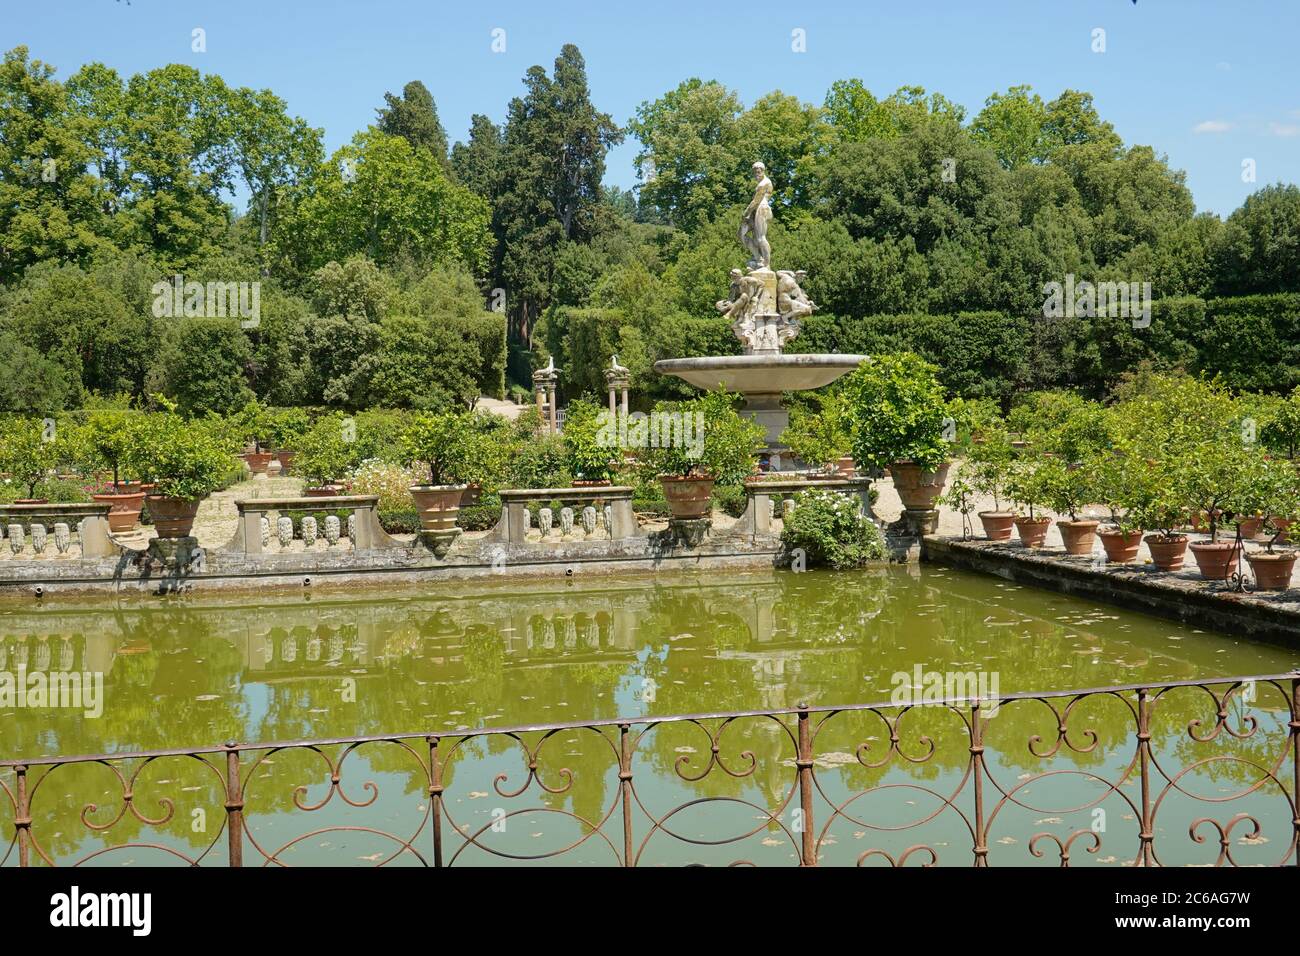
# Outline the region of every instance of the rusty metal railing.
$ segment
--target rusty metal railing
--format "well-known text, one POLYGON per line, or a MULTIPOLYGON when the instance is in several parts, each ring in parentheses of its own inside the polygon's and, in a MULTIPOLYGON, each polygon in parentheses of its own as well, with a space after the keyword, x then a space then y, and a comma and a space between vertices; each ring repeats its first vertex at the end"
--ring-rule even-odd
POLYGON ((1300 834, 1300 672, 942 700, 927 705, 880 703, 587 721, 443 732, 221 745, 130 753, 0 760, 0 824, 7 810, 13 833, 0 866, 82 864, 112 853, 157 854, 183 863, 290 865, 309 851, 387 846, 359 861, 432 865, 543 860, 632 866, 649 862, 684 862, 850 864, 988 865, 995 849, 1001 862, 1024 865, 1045 859, 1067 867, 1077 843, 1098 862, 1151 867, 1172 862, 1295 865, 1300 834), (357 789, 345 785, 345 768, 365 760, 372 776, 357 789), (407 836, 377 825, 405 812, 411 817, 407 836), (98 774, 90 800, 72 777, 77 770, 98 774), (556 748, 585 742, 596 751, 566 752, 567 763, 552 762, 556 748), (221 815, 214 836, 200 825, 210 805, 221 815), (1066 805, 1046 804, 1034 792, 1056 788, 1066 805), (723 821, 689 823, 690 816, 722 809, 723 821), (1227 818, 1210 816, 1204 807, 1245 806, 1227 818), (316 813, 322 825, 298 834, 292 827, 316 813), (1018 831, 1003 821, 1018 812, 1033 819, 1018 831), (399 792, 387 804, 374 777, 399 792), (475 776, 491 777, 490 790, 474 790, 475 776), (888 811, 872 805, 907 795, 888 811), (749 855, 730 857, 743 844, 749 855))

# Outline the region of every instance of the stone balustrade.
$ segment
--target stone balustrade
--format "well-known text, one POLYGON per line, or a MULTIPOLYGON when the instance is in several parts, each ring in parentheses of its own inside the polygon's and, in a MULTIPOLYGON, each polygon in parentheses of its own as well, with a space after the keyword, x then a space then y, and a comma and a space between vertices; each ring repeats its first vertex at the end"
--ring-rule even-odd
POLYGON ((4 537, 4 547, 0 548, 0 556, 12 559, 67 558, 96 559, 115 556, 120 551, 109 536, 108 514, 111 506, 105 503, 49 503, 43 504, 16 504, 0 505, 0 531, 4 537))
POLYGON ((381 529, 378 517, 378 495, 340 495, 338 496, 252 499, 234 502, 239 515, 236 533, 224 550, 247 555, 340 550, 365 551, 403 547, 381 529))
POLYGON ((509 489, 498 492, 503 507, 501 516, 488 540, 519 545, 534 543, 615 540, 642 537, 632 509, 633 488, 626 486, 591 486, 585 487, 537 489, 509 489), (537 523, 533 528, 533 511, 529 505, 536 505, 537 523))

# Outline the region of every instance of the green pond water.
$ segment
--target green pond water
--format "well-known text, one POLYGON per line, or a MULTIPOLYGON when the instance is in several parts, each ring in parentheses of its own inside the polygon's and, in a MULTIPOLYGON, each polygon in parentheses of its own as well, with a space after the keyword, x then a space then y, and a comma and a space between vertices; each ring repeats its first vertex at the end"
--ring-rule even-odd
MULTIPOLYGON (((1300 665, 1298 653, 963 572, 924 565, 848 573, 767 573, 449 586, 417 590, 192 600, 63 601, 0 607, 0 670, 103 672, 103 712, 0 705, 0 759, 381 734, 444 734, 443 857, 460 865, 511 862, 465 842, 464 833, 508 857, 536 857, 577 844, 552 863, 616 864, 624 844, 614 728, 476 738, 457 745, 457 729, 690 713, 888 701, 902 673, 982 672, 1000 694, 1282 672, 1300 665)), ((803 819, 796 811, 793 718, 754 717, 727 724, 717 737, 720 765, 709 762, 717 721, 632 728, 634 848, 640 863, 794 863, 803 819), (744 835, 723 847, 692 843, 744 835), (675 809, 705 796, 726 800, 675 809)), ((967 731, 962 715, 941 707, 920 707, 898 720, 899 752, 890 753, 890 710, 839 713, 817 731, 813 828, 826 863, 884 863, 916 844, 926 845, 907 862, 970 865, 973 812, 967 731), (824 832, 832 808, 856 797, 824 832)), ((1004 704, 986 724, 990 864, 1059 865, 1057 843, 1077 832, 1071 865, 1125 865, 1137 851, 1134 780, 1111 790, 1134 758, 1134 718, 1125 699, 1100 694, 1071 710, 1067 743, 1057 745, 1057 715, 1041 701, 1004 704)), ((427 743, 418 736, 406 742, 243 754, 249 834, 244 863, 353 864, 429 862, 433 853, 427 743), (340 789, 330 789, 331 767, 339 767, 340 789)), ((1220 804, 1270 771, 1289 788, 1294 770, 1286 748, 1284 698, 1272 685, 1259 685, 1252 700, 1230 699, 1228 724, 1207 744, 1191 739, 1214 729, 1217 704, 1203 689, 1172 690, 1155 705, 1153 752, 1168 777, 1206 757, 1230 757, 1193 770, 1165 795, 1157 816, 1157 851, 1167 863, 1213 862, 1220 844, 1213 823, 1198 824, 1204 844, 1191 840, 1187 828, 1203 816, 1226 824, 1243 811, 1259 822, 1236 823, 1228 836, 1238 862, 1273 862, 1285 855, 1291 831, 1286 797, 1269 778, 1254 793, 1220 804)), ((105 847, 149 843, 214 865, 225 862, 224 799, 212 767, 225 765, 219 756, 32 769, 33 839, 58 863, 84 858, 105 847)), ((13 770, 0 778, 0 861, 13 867, 13 770)), ((164 849, 130 845, 92 858, 107 865, 179 862, 164 849)))

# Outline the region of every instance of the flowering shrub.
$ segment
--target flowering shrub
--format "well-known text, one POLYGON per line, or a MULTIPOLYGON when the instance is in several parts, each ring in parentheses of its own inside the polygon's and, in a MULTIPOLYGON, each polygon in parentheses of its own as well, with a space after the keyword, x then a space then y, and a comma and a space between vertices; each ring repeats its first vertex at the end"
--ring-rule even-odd
POLYGON ((781 541, 787 550, 802 549, 810 566, 825 565, 837 570, 856 568, 883 557, 885 552, 883 536, 878 528, 861 510, 860 502, 856 497, 824 489, 813 488, 799 493, 794 497, 795 504, 793 512, 784 522, 781 541))
POLYGON ((418 474, 409 468, 376 459, 366 459, 352 472, 349 484, 349 493, 359 495, 379 495, 378 509, 382 512, 413 510, 415 506, 409 490, 412 484, 420 484, 424 473, 418 474))

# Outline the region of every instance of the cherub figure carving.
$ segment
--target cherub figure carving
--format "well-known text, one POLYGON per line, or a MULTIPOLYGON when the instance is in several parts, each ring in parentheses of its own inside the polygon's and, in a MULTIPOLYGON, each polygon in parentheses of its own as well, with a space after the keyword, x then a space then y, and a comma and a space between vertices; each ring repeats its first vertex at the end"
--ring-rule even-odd
POLYGON ((782 270, 777 272, 777 306, 780 317, 780 326, 777 331, 778 347, 793 339, 798 333, 801 319, 813 313, 816 308, 815 304, 802 289, 800 283, 807 277, 804 270, 782 270))
POLYGON ((719 300, 714 307, 732 321, 733 332, 739 339, 752 347, 754 332, 753 312, 758 303, 763 288, 761 280, 755 277, 746 275, 739 269, 731 269, 730 274, 730 299, 719 300))

